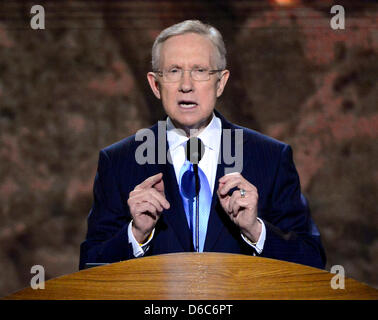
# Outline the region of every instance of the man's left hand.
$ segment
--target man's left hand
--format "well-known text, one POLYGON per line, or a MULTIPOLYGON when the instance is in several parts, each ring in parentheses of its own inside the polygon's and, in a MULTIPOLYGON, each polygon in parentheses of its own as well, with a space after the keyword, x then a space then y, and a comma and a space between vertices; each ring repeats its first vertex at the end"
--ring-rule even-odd
POLYGON ((232 173, 224 176, 219 179, 219 186, 217 192, 221 204, 224 210, 229 216, 232 221, 239 227, 241 231, 250 241, 257 242, 260 236, 262 228, 261 224, 257 219, 258 196, 258 192, 256 187, 245 179, 240 173, 232 173), (239 189, 234 191, 231 196, 228 194, 231 189, 235 188, 235 187, 239 189), (242 197, 241 189, 245 190, 245 195, 242 197))

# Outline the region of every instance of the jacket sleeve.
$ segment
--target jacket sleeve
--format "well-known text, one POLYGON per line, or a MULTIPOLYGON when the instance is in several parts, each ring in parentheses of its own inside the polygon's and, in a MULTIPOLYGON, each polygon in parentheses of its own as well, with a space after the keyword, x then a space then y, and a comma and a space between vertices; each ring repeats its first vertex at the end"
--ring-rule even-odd
POLYGON ((290 146, 285 145, 281 152, 281 156, 279 165, 275 179, 269 207, 265 208, 261 214, 261 217, 265 224, 266 230, 266 238, 263 250, 260 256, 289 261, 324 269, 326 262, 326 256, 321 242, 320 235, 312 219, 306 199, 301 193, 299 177, 292 158, 292 151, 290 146))
POLYGON ((127 229, 131 219, 127 206, 122 199, 112 167, 111 162, 105 150, 101 150, 99 156, 98 167, 93 189, 94 201, 87 220, 88 228, 86 239, 80 246, 80 262, 79 269, 85 268, 85 263, 107 263, 116 262, 129 259, 133 257, 131 244, 129 243, 127 229))

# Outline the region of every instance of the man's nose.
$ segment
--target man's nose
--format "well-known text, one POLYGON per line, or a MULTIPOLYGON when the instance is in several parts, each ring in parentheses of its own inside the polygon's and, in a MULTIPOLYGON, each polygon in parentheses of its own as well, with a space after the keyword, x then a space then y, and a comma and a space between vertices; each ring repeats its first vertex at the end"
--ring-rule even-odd
POLYGON ((193 81, 191 77, 191 71, 189 70, 183 70, 182 76, 180 80, 180 84, 179 91, 184 92, 189 92, 193 90, 193 81))

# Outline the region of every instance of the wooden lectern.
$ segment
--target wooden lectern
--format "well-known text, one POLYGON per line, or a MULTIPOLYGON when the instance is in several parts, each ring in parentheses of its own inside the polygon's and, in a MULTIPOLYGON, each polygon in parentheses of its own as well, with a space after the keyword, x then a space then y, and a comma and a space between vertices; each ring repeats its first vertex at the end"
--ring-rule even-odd
POLYGON ((345 278, 345 289, 332 289, 331 280, 335 275, 323 270, 288 262, 258 257, 235 254, 213 253, 175 253, 135 259, 92 268, 50 280, 45 282, 45 289, 34 290, 30 288, 22 289, 4 299, 73 299, 78 300, 87 299, 168 300, 228 300, 323 299, 378 299, 378 290, 349 278, 345 278))

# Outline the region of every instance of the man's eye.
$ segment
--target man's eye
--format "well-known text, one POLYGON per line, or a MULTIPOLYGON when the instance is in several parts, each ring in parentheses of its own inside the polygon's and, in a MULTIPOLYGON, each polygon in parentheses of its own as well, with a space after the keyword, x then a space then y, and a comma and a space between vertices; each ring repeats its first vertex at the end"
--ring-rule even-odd
POLYGON ((172 73, 178 73, 179 71, 179 69, 171 69, 167 72, 172 73))
POLYGON ((195 72, 200 73, 204 73, 208 70, 201 68, 197 69, 195 69, 195 72))

